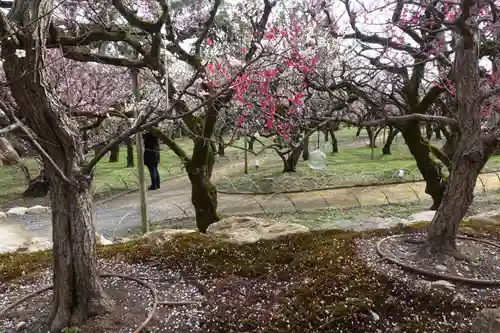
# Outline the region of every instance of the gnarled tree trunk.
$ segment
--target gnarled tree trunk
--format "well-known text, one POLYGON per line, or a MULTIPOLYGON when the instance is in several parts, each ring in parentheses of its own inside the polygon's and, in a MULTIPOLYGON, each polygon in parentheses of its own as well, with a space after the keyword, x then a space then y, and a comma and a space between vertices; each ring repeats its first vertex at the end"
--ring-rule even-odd
POLYGON ((473 201, 473 195, 476 184, 476 180, 481 168, 485 164, 480 160, 470 160, 464 155, 466 147, 462 147, 455 155, 452 165, 450 178, 441 203, 433 221, 428 230, 428 237, 431 247, 431 252, 436 253, 454 255, 456 251, 455 239, 458 232, 459 225, 473 201))
POLYGON ((329 131, 331 138, 332 149, 332 153, 338 153, 338 140, 337 140, 335 135, 334 130, 330 129, 329 131))
MULTIPOLYGON (((303 145, 302 143, 303 148, 302 155, 303 160, 306 161, 309 159, 309 136, 306 136, 303 140, 303 145)), ((318 148, 319 150, 319 147, 318 148)))
POLYGON ((91 200, 91 178, 82 171, 82 166, 86 163, 79 131, 76 125, 68 116, 65 108, 51 90, 47 89, 45 56, 46 50, 45 44, 48 34, 51 13, 54 5, 51 0, 35 0, 31 1, 15 1, 8 18, 3 17, 3 24, 0 28, 2 57, 4 61, 4 68, 13 96, 26 123, 39 139, 40 153, 50 186, 53 226, 53 261, 54 273, 53 277, 54 289, 53 309, 50 325, 51 332, 59 332, 65 327, 82 325, 87 318, 107 308, 107 303, 98 278, 91 200), (20 47, 24 49, 26 57, 13 56, 20 47), (5 38, 12 35, 17 38, 5 38))
POLYGON ((210 144, 206 144, 203 138, 196 139, 191 162, 187 166, 187 171, 192 187, 192 203, 195 209, 197 227, 200 232, 205 232, 210 225, 220 220, 217 210, 218 201, 217 200, 217 189, 210 181, 214 163, 212 147, 210 144))
POLYGON ((418 121, 414 121, 405 125, 402 129, 402 135, 412 155, 415 159, 418 167, 426 183, 426 187, 425 192, 431 196, 433 201, 431 208, 432 210, 436 210, 440 205, 446 186, 447 181, 442 173, 440 164, 431 157, 431 151, 428 143, 422 136, 420 130, 420 126, 418 121))
POLYGON ((220 156, 224 156, 225 154, 225 145, 224 140, 222 134, 218 137, 218 143, 217 152, 220 156))
MULTIPOLYGON (((481 95, 479 87, 479 61, 477 55, 477 49, 471 29, 464 29, 458 43, 453 70, 455 72, 456 84, 457 120, 460 130, 460 134, 458 144, 452 160, 448 187, 444 194, 442 202, 428 230, 428 237, 431 253, 442 255, 453 255, 457 258, 456 237, 460 224, 472 201, 477 177, 480 171, 495 148, 494 146, 486 146, 481 140, 480 115, 481 95)), ((466 22, 473 21, 478 12, 477 4, 471 4, 461 6, 470 6, 467 10, 466 22)))
MULTIPOLYGON (((51 318, 51 328, 52 332, 59 332, 63 327, 77 326, 83 323, 91 316, 98 314, 107 310, 109 306, 99 281, 96 263, 95 238, 95 231, 92 219, 92 193, 90 185, 87 180, 83 177, 71 184, 65 183, 57 174, 52 174, 50 178, 50 193, 53 218, 54 284, 54 291, 53 310, 51 318)), ((75 173, 79 172, 78 167, 74 165, 75 173)))
POLYGON ((213 134, 216 125, 218 114, 218 109, 212 102, 208 102, 205 109, 206 111, 205 120, 203 126, 199 125, 192 125, 193 129, 202 135, 194 139, 194 146, 191 160, 186 164, 186 168, 192 187, 191 198, 195 211, 197 227, 200 232, 206 232, 208 227, 212 224, 220 220, 217 210, 218 201, 217 200, 217 190, 210 180, 215 162, 214 153, 217 148, 213 142, 209 141, 213 134))
POLYGON ((369 127, 366 127, 367 135, 368 133, 369 143, 369 147, 372 148, 377 148, 376 143, 376 139, 378 132, 377 132, 373 129, 369 127))
POLYGON ((134 151, 131 138, 129 138, 125 140, 125 142, 127 149, 127 163, 126 167, 129 168, 135 167, 134 166, 134 151))
POLYGON ((115 163, 119 161, 120 145, 115 145, 115 147, 114 145, 110 151, 109 160, 110 163, 115 163))
POLYGON ((390 155, 391 153, 391 147, 393 142, 395 138, 399 133, 399 131, 398 129, 394 129, 391 125, 391 127, 389 127, 389 132, 385 143, 383 148, 382 149, 382 153, 385 155, 390 155))
MULTIPOLYGON (((206 232, 208 227, 212 224, 220 220, 217 211, 217 191, 215 186, 211 182, 209 177, 204 172, 192 171, 194 172, 187 172, 192 186, 192 203, 195 209, 197 227, 200 232, 206 232)), ((196 169, 195 165, 191 165, 192 169, 196 169)))
POLYGON ((252 137, 249 137, 248 142, 248 150, 254 152, 255 152, 254 147, 254 145, 257 140, 254 136, 250 136, 252 137))
POLYGON ((294 148, 289 154, 286 158, 284 155, 280 155, 283 161, 283 171, 281 171, 285 173, 288 172, 296 172, 296 167, 300 158, 302 150, 302 145, 299 147, 294 148))

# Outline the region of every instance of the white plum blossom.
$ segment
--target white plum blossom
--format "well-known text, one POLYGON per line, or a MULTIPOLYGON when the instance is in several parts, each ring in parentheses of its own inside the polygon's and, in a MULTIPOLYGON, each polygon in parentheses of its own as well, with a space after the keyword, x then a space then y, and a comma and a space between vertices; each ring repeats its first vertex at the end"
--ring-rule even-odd
POLYGON ((26 51, 22 49, 16 49, 15 53, 16 57, 21 58, 27 57, 26 56, 26 51))

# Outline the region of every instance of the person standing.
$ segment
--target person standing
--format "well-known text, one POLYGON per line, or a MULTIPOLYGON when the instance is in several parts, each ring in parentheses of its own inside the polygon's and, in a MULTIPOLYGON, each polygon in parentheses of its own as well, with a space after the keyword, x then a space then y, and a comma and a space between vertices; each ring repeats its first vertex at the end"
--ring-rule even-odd
POLYGON ((160 188, 160 177, 158 167, 160 160, 160 151, 159 140, 151 131, 147 131, 143 136, 145 150, 144 153, 144 165, 148 168, 150 175, 151 181, 151 185, 147 190, 156 190, 160 188))

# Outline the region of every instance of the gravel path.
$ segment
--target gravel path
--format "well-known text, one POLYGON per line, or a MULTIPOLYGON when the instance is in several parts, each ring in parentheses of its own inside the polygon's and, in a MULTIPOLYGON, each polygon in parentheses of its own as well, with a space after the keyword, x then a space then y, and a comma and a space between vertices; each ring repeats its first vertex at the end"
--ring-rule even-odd
MULTIPOLYGON (((235 195, 219 195, 219 210, 226 214, 244 214, 292 212, 298 210, 309 211, 327 208, 342 208, 412 201, 413 202, 427 199, 424 181, 402 184, 361 187, 291 194, 276 194, 271 196, 235 195)), ((183 225, 176 225, 178 219, 195 216, 190 197, 191 186, 187 177, 183 176, 166 181, 160 191, 148 192, 148 203, 149 221, 171 220, 170 227, 194 228, 194 222, 183 222, 183 225)), ((139 192, 134 192, 100 203, 96 203, 95 210, 95 222, 97 230, 107 237, 118 237, 127 235, 129 232, 138 229, 140 218, 139 192)), ((23 226, 24 230, 40 237, 46 237, 51 235, 51 214, 43 214, 36 216, 24 216, 11 220, 14 224, 23 226)), ((477 182, 476 194, 480 195, 500 188, 500 175, 495 173, 481 175, 477 182)), ((241 168, 243 162, 235 162, 222 167, 214 171, 213 180, 215 181, 241 168)))

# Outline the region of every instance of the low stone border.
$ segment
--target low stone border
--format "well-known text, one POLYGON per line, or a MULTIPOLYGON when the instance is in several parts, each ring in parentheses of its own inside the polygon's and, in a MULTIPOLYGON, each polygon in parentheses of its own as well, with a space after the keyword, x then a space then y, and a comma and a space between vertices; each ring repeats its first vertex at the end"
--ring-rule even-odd
POLYGON ((27 214, 30 215, 34 215, 39 214, 48 213, 51 211, 50 207, 46 206, 36 205, 29 208, 20 206, 10 208, 8 211, 4 212, 0 212, 0 221, 7 219, 10 216, 14 217, 19 216, 23 216, 27 214))
MULTIPOLYGON (((260 195, 290 194, 303 193, 326 191, 331 190, 346 189, 355 188, 378 187, 403 184, 418 183, 424 182, 423 178, 422 180, 410 180, 389 182, 383 183, 365 184, 347 185, 341 186, 321 187, 312 189, 298 190, 276 191, 265 191, 261 192, 253 191, 230 191, 217 189, 218 193, 228 195, 253 195, 251 196, 260 195)), ((478 179, 480 175, 494 174, 498 177, 500 182, 500 170, 495 171, 485 172, 479 174, 478 179)))

